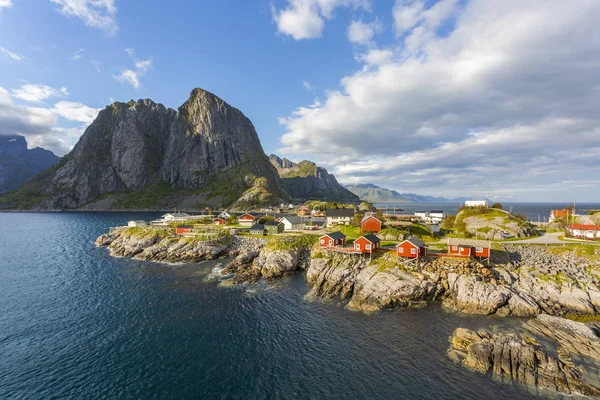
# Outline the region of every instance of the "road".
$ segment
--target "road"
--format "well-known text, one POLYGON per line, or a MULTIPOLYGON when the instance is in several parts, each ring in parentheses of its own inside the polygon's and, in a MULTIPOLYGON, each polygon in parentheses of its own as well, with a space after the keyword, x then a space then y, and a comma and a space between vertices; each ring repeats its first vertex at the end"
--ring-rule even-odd
POLYGON ((521 240, 517 240, 505 242, 501 243, 514 244, 575 244, 579 243, 592 244, 599 244, 591 241, 562 240, 558 237, 565 234, 561 232, 545 233, 540 231, 540 236, 535 238, 521 240))

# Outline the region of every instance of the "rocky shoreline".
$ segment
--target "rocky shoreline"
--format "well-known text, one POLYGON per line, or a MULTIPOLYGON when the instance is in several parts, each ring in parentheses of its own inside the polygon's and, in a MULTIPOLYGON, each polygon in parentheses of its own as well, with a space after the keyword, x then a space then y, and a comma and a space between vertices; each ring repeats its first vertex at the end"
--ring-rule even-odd
POLYGON ((308 235, 274 239, 237 236, 225 236, 210 241, 170 235, 160 231, 120 229, 100 236, 95 243, 110 250, 110 255, 165 262, 196 262, 221 258, 233 258, 222 271, 222 286, 241 285, 262 279, 271 280, 302 270, 306 270, 306 279, 311 287, 310 294, 323 298, 339 298, 347 301, 347 309, 369 312, 398 307, 419 307, 439 300, 447 310, 470 314, 524 317, 532 318, 523 323, 523 331, 493 333, 485 329, 474 331, 458 328, 454 333, 448 355, 472 369, 517 381, 535 388, 570 394, 600 396, 600 384, 589 377, 600 372, 600 325, 589 325, 561 318, 565 316, 594 316, 600 314, 600 265, 595 257, 580 257, 568 252, 556 254, 547 248, 509 245, 495 251, 489 265, 472 260, 443 258, 433 258, 408 262, 389 252, 372 259, 320 249, 316 244, 316 238, 308 235), (546 344, 541 346, 535 337, 546 344))

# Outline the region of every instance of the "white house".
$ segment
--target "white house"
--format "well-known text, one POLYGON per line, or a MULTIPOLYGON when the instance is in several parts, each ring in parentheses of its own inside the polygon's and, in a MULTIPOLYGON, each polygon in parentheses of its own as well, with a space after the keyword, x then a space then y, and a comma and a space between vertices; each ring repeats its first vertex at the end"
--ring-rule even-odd
POLYGON ((189 219, 190 215, 186 213, 181 212, 178 212, 174 213, 169 213, 162 216, 163 220, 168 222, 185 221, 189 219))
POLYGON ((142 220, 130 220, 132 221, 128 221, 128 227, 142 227, 147 225, 146 221, 142 220))
POLYGON ((224 220, 228 220, 233 214, 227 210, 223 210, 217 217, 218 218, 220 218, 224 220))
POLYGON ((418 211, 414 212, 414 215, 419 218, 423 220, 426 220, 428 218, 429 214, 428 212, 424 211, 418 211))
POLYGON ((284 227, 284 231, 299 230, 304 230, 306 226, 305 222, 303 217, 298 216, 287 216, 280 219, 279 218, 279 222, 283 223, 284 227))
POLYGON ((464 205, 466 206, 464 207, 488 207, 488 201, 486 200, 472 200, 468 201, 465 201, 464 205))
POLYGON ((578 238, 587 239, 600 239, 600 225, 593 225, 575 224, 571 224, 568 228, 569 233, 574 237, 578 238))
POLYGON ((446 213, 442 210, 430 210, 428 218, 429 222, 434 223, 441 223, 446 217, 446 213))
POLYGON ((348 225, 352 220, 354 216, 355 212, 354 208, 333 208, 331 209, 327 209, 326 214, 327 226, 341 225, 348 225))

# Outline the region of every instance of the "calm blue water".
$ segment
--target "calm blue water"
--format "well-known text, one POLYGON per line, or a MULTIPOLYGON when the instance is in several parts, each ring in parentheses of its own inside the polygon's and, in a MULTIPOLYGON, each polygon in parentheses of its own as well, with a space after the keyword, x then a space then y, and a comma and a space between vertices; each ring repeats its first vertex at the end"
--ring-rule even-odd
POLYGON ((98 235, 129 219, 153 218, 155 214, 95 213, 0 214, 0 399, 208 399, 217 398, 258 399, 313 398, 346 399, 519 399, 536 398, 521 387, 494 381, 490 378, 461 368, 447 358, 448 337, 457 326, 475 327, 517 323, 513 320, 446 314, 438 305, 419 310, 402 310, 366 315, 345 310, 339 303, 307 300, 305 296, 309 289, 302 274, 251 290, 219 288, 214 281, 206 280, 216 262, 174 266, 111 257, 92 243, 98 235))
MULTIPOLYGON (((552 209, 562 209, 568 205, 572 205, 574 203, 519 203, 501 202, 505 210, 511 210, 516 214, 522 213, 529 219, 533 221, 538 221, 538 219, 543 222, 545 217, 547 222, 552 209)), ((412 213, 416 211, 444 210, 447 214, 455 214, 462 205, 461 203, 375 203, 375 206, 392 208, 395 206, 399 210, 401 209, 408 213, 412 213)), ((600 210, 600 203, 576 203, 576 213, 585 215, 590 210, 600 210)))

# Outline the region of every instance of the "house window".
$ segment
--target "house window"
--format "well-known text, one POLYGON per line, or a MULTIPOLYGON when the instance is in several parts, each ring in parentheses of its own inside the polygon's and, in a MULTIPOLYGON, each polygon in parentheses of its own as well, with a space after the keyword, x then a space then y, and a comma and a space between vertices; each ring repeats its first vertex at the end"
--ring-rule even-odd
POLYGON ((320 244, 322 244, 326 243, 325 242, 324 238, 323 240, 322 238, 320 242, 322 243, 320 244))
POLYGON ((456 250, 458 248, 456 246, 452 246, 452 250, 456 250))
POLYGON ((481 247, 476 247, 476 252, 480 253, 483 252, 483 248, 481 247))
POLYGON ((355 244, 355 249, 360 250, 360 244, 355 244))
POLYGON ((411 254, 416 254, 416 249, 415 248, 411 248, 411 254))
POLYGON ((371 250, 371 245, 369 244, 367 244, 366 247, 367 250, 371 250))
POLYGON ((404 248, 400 247, 398 248, 400 253, 404 253, 404 248))

